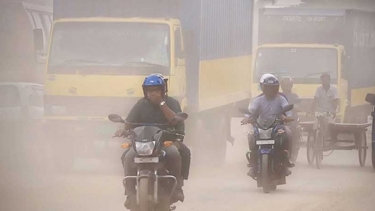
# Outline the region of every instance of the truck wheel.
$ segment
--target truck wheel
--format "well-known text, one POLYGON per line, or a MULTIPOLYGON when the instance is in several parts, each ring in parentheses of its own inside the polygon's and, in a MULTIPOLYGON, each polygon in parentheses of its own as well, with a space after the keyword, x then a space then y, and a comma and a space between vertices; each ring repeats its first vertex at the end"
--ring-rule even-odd
POLYGON ((61 173, 68 173, 72 171, 73 169, 74 162, 74 158, 64 153, 61 148, 55 148, 54 153, 54 158, 53 158, 55 166, 57 171, 61 173))
POLYGON ((79 146, 74 146, 72 142, 68 142, 64 139, 56 140, 56 142, 52 147, 53 149, 53 159, 56 169, 59 173, 69 173, 73 171, 73 166, 78 154, 78 150, 79 146))
POLYGON ((228 135, 226 131, 227 131, 225 119, 224 117, 221 117, 217 128, 216 131, 218 132, 216 137, 214 138, 217 144, 218 149, 217 147, 218 158, 217 163, 218 161, 218 165, 222 165, 225 163, 227 147, 227 135, 228 135))
POLYGON ((202 119, 194 118, 190 118, 187 122, 187 138, 186 143, 191 147, 192 153, 192 160, 197 161, 197 165, 211 164, 209 166, 217 167, 224 164, 226 152, 227 143, 226 142, 226 134, 224 129, 225 123, 223 118, 218 119, 218 118, 211 115, 208 117, 203 117, 202 119))
POLYGON ((207 141, 208 145, 206 149, 210 150, 209 154, 210 156, 211 163, 213 163, 217 166, 221 166, 224 165, 226 157, 227 143, 227 129, 226 127, 225 116, 215 117, 214 121, 211 122, 212 126, 207 131, 208 136, 208 140, 207 141))

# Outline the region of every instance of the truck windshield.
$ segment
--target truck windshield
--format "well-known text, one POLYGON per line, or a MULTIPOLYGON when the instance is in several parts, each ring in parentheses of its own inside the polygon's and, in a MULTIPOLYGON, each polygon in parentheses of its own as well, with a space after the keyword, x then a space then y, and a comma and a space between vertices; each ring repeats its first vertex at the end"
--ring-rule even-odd
POLYGON ((291 76, 296 83, 320 83, 320 76, 324 73, 330 73, 333 84, 337 79, 338 61, 337 50, 333 49, 317 48, 283 48, 260 48, 257 53, 253 82, 258 82, 261 76, 266 73, 271 73, 280 78, 287 76, 291 76))
POLYGON ((169 26, 165 24, 133 23, 115 22, 62 22, 55 25, 52 40, 52 45, 50 53, 49 62, 49 67, 71 67, 84 66, 89 67, 108 66, 128 68, 133 69, 138 67, 152 69, 158 68, 159 73, 164 69, 168 70, 170 63, 169 26))

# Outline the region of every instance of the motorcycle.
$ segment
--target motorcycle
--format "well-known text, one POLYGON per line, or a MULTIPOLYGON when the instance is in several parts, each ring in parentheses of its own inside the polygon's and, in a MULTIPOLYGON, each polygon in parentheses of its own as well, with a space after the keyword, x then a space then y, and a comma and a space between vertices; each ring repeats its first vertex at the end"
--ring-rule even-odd
MULTIPOLYGON (((128 124, 136 128, 129 131, 126 135, 131 141, 131 144, 123 144, 123 148, 132 147, 137 154, 134 160, 137 167, 137 176, 126 176, 123 181, 123 186, 129 180, 136 180, 136 200, 137 206, 130 211, 170 211, 175 209, 175 207, 171 207, 171 198, 177 186, 177 181, 176 177, 172 176, 165 167, 166 157, 166 153, 163 149, 172 145, 176 141, 182 140, 185 136, 172 130, 166 130, 160 129, 167 127, 167 124, 154 124, 132 123, 127 123, 118 114, 110 114, 108 117, 111 122, 128 124)), ((183 121, 189 116, 185 113, 178 113, 173 121, 183 121)))
MULTIPOLYGON (((290 122, 294 119, 288 119, 284 120, 278 119, 267 119, 259 118, 255 121, 252 121, 251 124, 253 125, 254 131, 253 136, 255 143, 258 148, 258 171, 256 177, 254 178, 257 182, 257 186, 258 188, 262 187, 264 192, 268 193, 272 190, 276 190, 277 185, 282 185, 286 184, 286 176, 285 169, 287 169, 282 161, 281 157, 285 155, 285 151, 280 150, 280 148, 283 144, 283 135, 285 131, 279 127, 285 122, 290 122)), ((280 115, 284 113, 293 109, 293 105, 288 105, 283 108, 280 115)), ((250 153, 249 151, 246 155, 247 161, 251 164, 250 153)), ((247 109, 240 109, 241 112, 245 114, 250 114, 247 109)))

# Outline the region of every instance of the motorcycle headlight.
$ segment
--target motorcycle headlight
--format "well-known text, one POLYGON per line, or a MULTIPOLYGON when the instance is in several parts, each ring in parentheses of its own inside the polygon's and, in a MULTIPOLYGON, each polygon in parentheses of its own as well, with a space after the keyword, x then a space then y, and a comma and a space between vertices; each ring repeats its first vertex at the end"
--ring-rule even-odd
POLYGON ((267 130, 259 129, 259 138, 262 139, 268 139, 272 138, 272 128, 267 130))
POLYGON ((156 142, 154 141, 150 142, 136 142, 136 150, 139 155, 143 156, 147 156, 152 155, 153 151, 154 151, 155 145, 156 142))

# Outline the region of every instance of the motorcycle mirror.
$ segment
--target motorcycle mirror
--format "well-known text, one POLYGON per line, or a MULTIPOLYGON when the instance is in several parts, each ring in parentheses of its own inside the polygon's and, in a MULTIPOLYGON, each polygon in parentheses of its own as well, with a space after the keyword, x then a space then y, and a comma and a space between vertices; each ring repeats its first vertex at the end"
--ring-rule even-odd
POLYGON ((282 108, 282 113, 292 110, 294 107, 294 105, 292 104, 290 104, 282 108))
POLYGON ((122 118, 122 117, 116 114, 110 114, 108 117, 109 120, 116 123, 125 123, 125 122, 122 118))
POLYGON ((375 94, 368 93, 366 96, 365 100, 370 103, 370 104, 375 105, 375 94))
POLYGON ((250 114, 249 110, 246 108, 247 109, 243 108, 239 108, 239 111, 244 114, 250 114))

